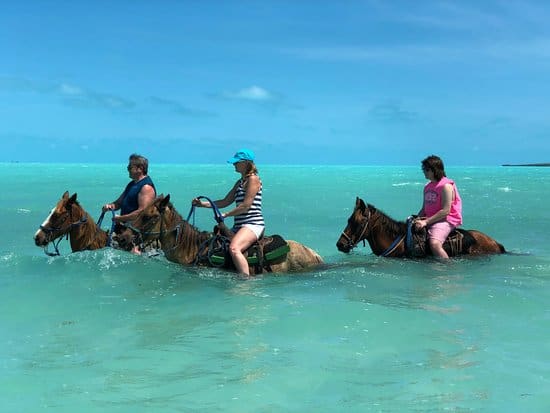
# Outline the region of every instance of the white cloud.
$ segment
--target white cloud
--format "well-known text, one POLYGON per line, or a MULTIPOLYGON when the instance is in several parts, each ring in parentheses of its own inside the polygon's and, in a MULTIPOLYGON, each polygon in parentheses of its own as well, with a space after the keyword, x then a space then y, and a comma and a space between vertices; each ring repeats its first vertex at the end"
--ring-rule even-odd
POLYGON ((242 89, 236 92, 229 92, 225 94, 227 98, 228 97, 234 99, 239 99, 257 101, 268 101, 273 99, 273 95, 270 92, 263 88, 258 86, 252 86, 247 88, 242 89))
POLYGON ((63 83, 59 85, 59 90, 61 94, 66 95, 79 95, 83 93, 82 89, 79 88, 75 86, 64 83, 63 83))

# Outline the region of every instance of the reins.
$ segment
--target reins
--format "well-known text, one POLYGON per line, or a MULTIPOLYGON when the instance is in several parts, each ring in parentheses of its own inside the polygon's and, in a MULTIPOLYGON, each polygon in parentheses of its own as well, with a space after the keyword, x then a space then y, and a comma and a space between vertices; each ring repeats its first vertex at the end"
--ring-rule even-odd
POLYGON ((356 247, 358 243, 362 240, 363 242, 364 247, 365 245, 365 240, 366 239, 362 238, 366 231, 368 227, 369 222, 371 215, 370 209, 367 208, 368 212, 368 216, 365 216, 365 223, 362 229, 360 234, 355 242, 353 242, 352 238, 348 236, 345 232, 345 231, 342 232, 342 236, 348 241, 348 246, 349 244, 351 250, 356 247))
MULTIPOLYGON (((197 199, 202 200, 200 199, 204 199, 209 202, 214 213, 214 218, 216 222, 220 223, 224 221, 223 215, 215 203, 209 198, 205 196, 198 196, 197 199)), ((193 220, 193 224, 194 226, 195 214, 196 206, 192 205, 186 220, 189 222, 189 221, 192 216, 193 220)))
MULTIPOLYGON (((63 237, 63 235, 56 240, 49 242, 43 249, 45 254, 52 257, 56 256, 60 256, 60 253, 58 247, 59 243, 62 241, 63 237), (50 244, 54 245, 55 253, 50 252, 48 251, 48 247, 50 244)), ((66 238, 67 240, 68 238, 68 232, 66 238)))
MULTIPOLYGON (((163 220, 162 216, 164 213, 163 210, 160 214, 160 231, 144 231, 139 229, 135 227, 129 222, 121 223, 121 225, 139 235, 141 239, 139 246, 140 250, 146 249, 146 247, 154 244, 156 240, 154 239, 147 242, 143 241, 143 235, 149 236, 150 235, 158 235, 159 239, 162 238, 164 232, 162 228, 163 226, 163 220)), ((179 224, 171 231, 179 231, 179 224)), ((176 239, 178 236, 176 233, 176 239)), ((158 245, 154 248, 158 248, 158 245)))
MULTIPOLYGON (((72 229, 88 222, 87 213, 83 211, 84 215, 77 221, 70 223, 65 233, 60 236, 57 240, 50 241, 44 248, 45 254, 49 256, 60 256, 59 245, 63 238, 64 234, 67 241, 70 233, 72 229), (53 245, 55 252, 48 251, 49 244, 53 245)), ((63 230, 61 226, 57 227, 47 227, 40 225, 40 229, 46 233, 52 233, 56 231, 61 231, 63 230)), ((111 246, 112 234, 116 223, 112 220, 111 226, 107 234, 107 246, 111 246)), ((105 215, 105 211, 103 211, 98 219, 96 226, 96 233, 101 231, 101 225, 105 215)), ((72 217, 72 213, 67 211, 67 217, 63 220, 62 224, 68 219, 66 218, 72 217)), ((115 213, 111 209, 112 218, 114 218, 115 213)))
MULTIPOLYGON (((169 254, 179 246, 182 240, 183 235, 185 232, 185 225, 187 224, 194 227, 195 215, 196 206, 193 205, 190 210, 187 219, 180 218, 179 222, 175 225, 173 229, 164 229, 164 219, 165 209, 159 210, 160 227, 158 232, 156 231, 150 231, 146 228, 138 229, 130 223, 124 223, 123 225, 137 234, 140 235, 143 241, 144 236, 158 236, 159 238, 163 238, 165 234, 175 232, 175 241, 173 246, 169 248, 165 248, 164 252, 169 254), (194 219, 192 223, 190 223, 190 218, 194 219)), ((205 255, 201 255, 201 251, 213 249, 211 250, 219 250, 213 247, 218 235, 215 235, 201 243, 198 248, 199 252, 194 261, 195 264, 203 259, 207 254, 207 259, 212 263, 210 256, 213 255, 209 252, 205 255)), ((218 222, 223 222, 223 217, 219 209, 211 199, 205 196, 201 196, 197 199, 206 199, 211 204, 214 211, 214 219, 218 222)), ((154 221, 150 226, 150 229, 154 227, 158 221, 154 221)))
POLYGON ((406 234, 397 237, 390 246, 385 251, 381 253, 381 256, 386 257, 387 257, 396 250, 398 246, 402 244, 406 236, 406 234))
MULTIPOLYGON (((186 233, 186 224, 194 229, 195 225, 196 206, 192 205, 186 220, 180 217, 179 222, 175 225, 173 229, 164 229, 165 224, 164 219, 165 209, 159 209, 160 228, 158 232, 154 231, 150 231, 146 228, 138 229, 130 223, 122 224, 127 228, 140 235, 141 237, 146 236, 156 235, 160 238, 164 238, 165 234, 175 232, 175 240, 174 245, 169 248, 165 245, 163 249, 167 256, 180 245, 186 233)), ((224 265, 216 264, 212 258, 214 255, 218 255, 222 251, 224 255, 228 248, 230 243, 230 239, 220 234, 213 234, 206 239, 198 244, 198 251, 192 263, 195 265, 206 262, 216 268, 224 265)), ((213 209, 215 222, 222 223, 224 219, 221 212, 214 202, 209 198, 205 196, 200 196, 196 199, 203 199, 208 201, 213 209)), ((146 226, 151 229, 158 224, 158 221, 154 221, 146 226)))
MULTIPOLYGON (((196 257, 194 263, 196 265, 202 262, 208 261, 213 267, 220 267, 224 265, 223 263, 217 265, 213 262, 212 257, 214 254, 221 252, 225 253, 229 248, 230 240, 226 237, 220 234, 213 234, 211 237, 201 243, 196 257)), ((224 222, 224 218, 221 212, 215 203, 211 199, 206 196, 198 196, 197 199, 206 199, 210 204, 214 214, 214 218, 217 223, 221 223, 224 222)), ((187 218, 188 223, 192 217, 193 221, 192 225, 194 225, 195 219, 196 206, 192 205, 187 218)))
MULTIPOLYGON (((115 220, 114 222, 115 212, 112 210, 109 211, 112 213, 112 221, 111 226, 107 234, 107 246, 111 246, 112 236, 115 226, 115 220)), ((101 230, 101 225, 107 210, 106 211, 102 211, 96 225, 97 225, 97 230, 101 230)))
MULTIPOLYGON (((49 256, 59 256, 61 255, 59 251, 58 246, 63 238, 63 235, 65 235, 65 239, 68 240, 69 234, 72 229, 81 225, 87 222, 87 217, 85 213, 78 221, 70 223, 68 227, 66 232, 61 235, 57 240, 50 241, 43 249, 45 254, 49 256), (53 244, 55 252, 49 252, 48 249, 49 244, 53 244)), ((62 231, 62 227, 46 227, 41 224, 39 228, 47 234, 52 233, 56 231, 62 231)), ((62 225, 68 218, 72 218, 72 213, 67 211, 67 217, 63 220, 62 225)))
MULTIPOLYGON (((355 248, 360 241, 363 241, 363 246, 365 246, 365 238, 362 238, 366 232, 368 228, 371 216, 372 215, 370 210, 367 206, 368 216, 365 216, 365 222, 362 229, 360 234, 355 242, 343 230, 342 235, 347 241, 351 249, 355 248)), ((384 251, 380 255, 384 257, 388 257, 403 243, 407 236, 406 233, 402 235, 398 235, 389 247, 384 251)))

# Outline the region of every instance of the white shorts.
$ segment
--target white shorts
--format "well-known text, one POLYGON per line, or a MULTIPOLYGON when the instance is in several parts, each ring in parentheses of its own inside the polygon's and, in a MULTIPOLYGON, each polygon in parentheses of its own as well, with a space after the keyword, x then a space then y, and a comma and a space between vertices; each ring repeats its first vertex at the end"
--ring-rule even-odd
POLYGON ((265 228, 265 226, 263 225, 247 224, 243 224, 239 229, 244 227, 252 231, 255 235, 257 240, 261 238, 263 235, 265 228))

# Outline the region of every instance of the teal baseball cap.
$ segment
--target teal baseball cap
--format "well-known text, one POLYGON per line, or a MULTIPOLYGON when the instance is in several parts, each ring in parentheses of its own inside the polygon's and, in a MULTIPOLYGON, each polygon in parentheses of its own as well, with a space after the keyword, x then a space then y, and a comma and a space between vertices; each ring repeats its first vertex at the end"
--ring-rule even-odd
POLYGON ((236 152, 232 158, 227 161, 229 163, 234 164, 241 161, 249 161, 254 162, 255 157, 254 152, 248 149, 240 149, 240 150, 236 152))

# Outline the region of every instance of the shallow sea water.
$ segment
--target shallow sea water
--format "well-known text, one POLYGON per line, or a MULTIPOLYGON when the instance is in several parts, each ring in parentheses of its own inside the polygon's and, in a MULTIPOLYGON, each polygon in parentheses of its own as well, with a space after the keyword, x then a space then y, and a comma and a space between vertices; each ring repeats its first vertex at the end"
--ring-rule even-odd
MULTIPOLYGON (((458 168, 447 173, 457 181, 465 207, 465 228, 477 228, 503 243, 512 254, 472 259, 456 259, 449 262, 379 259, 361 245, 349 255, 339 253, 334 245, 359 195, 398 220, 418 211, 424 179, 418 167, 324 166, 260 167, 268 232, 294 239, 318 250, 328 265, 301 275, 264 276, 247 282, 220 270, 183 267, 160 258, 147 258, 109 249, 70 254, 67 241, 60 243, 62 257, 48 257, 32 243, 34 233, 65 190, 76 192, 82 205, 97 219, 102 204, 115 198, 128 180, 123 165, 0 164, 7 188, 0 204, 0 214, 4 227, 0 255, 0 393, 5 412, 127 412, 153 411, 172 412, 518 412, 545 412, 550 406, 550 309, 548 305, 550 266, 549 168, 458 168)), ((194 195, 222 197, 237 177, 228 165, 153 165, 150 172, 160 193, 170 193, 177 209, 185 216, 194 195)), ((214 224, 211 216, 205 209, 196 215, 196 225, 207 230, 214 224)))

